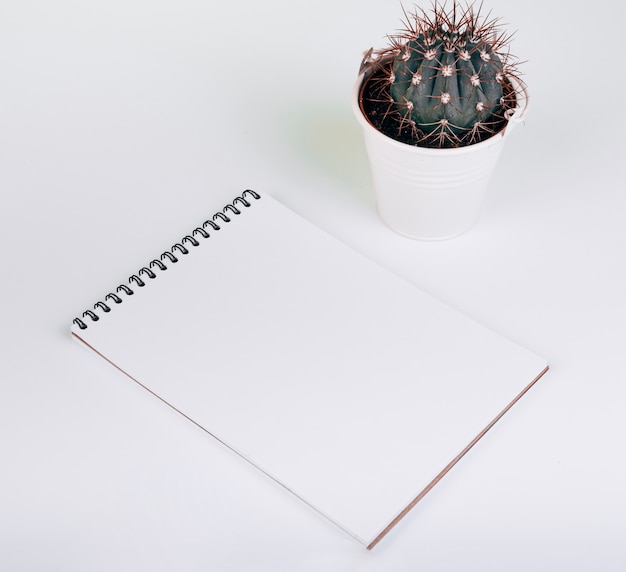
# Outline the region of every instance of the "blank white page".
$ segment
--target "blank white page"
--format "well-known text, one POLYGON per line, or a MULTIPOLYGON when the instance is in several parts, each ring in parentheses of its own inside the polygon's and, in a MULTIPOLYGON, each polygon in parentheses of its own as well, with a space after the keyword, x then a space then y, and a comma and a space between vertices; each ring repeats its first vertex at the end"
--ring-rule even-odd
POLYGON ((98 311, 99 320, 81 319, 87 328, 72 325, 72 333, 118 368, 262 470, 368 547, 379 540, 391 525, 504 410, 547 369, 546 361, 454 310, 352 250, 265 194, 257 200, 248 195, 249 208, 238 202, 239 216, 225 210, 231 220, 205 238, 197 234, 198 246, 187 245, 190 254, 176 254, 180 262, 158 271, 130 296, 120 293, 123 303, 107 302, 111 312, 98 311))

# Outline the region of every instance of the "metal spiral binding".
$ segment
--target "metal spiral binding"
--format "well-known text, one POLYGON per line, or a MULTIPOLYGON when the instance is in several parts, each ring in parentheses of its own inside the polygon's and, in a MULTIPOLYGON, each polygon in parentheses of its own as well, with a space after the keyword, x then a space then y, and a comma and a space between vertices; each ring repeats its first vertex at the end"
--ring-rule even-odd
POLYGON ((153 260, 147 265, 141 268, 137 273, 130 276, 127 284, 120 284, 115 291, 107 294, 103 301, 99 301, 94 304, 93 309, 89 309, 83 312, 81 317, 74 318, 73 323, 83 330, 88 328, 87 318, 93 322, 97 322, 101 318, 95 310, 109 313, 112 309, 112 304, 122 304, 125 298, 118 294, 122 293, 126 296, 132 296, 135 292, 131 286, 142 288, 151 280, 158 278, 158 273, 154 270, 164 271, 168 269, 168 263, 175 264, 180 260, 177 254, 185 256, 189 254, 191 250, 188 245, 192 248, 200 246, 199 236, 205 239, 210 237, 212 231, 218 231, 223 227, 217 222, 228 223, 232 220, 229 214, 237 216, 243 212, 237 205, 247 208, 251 206, 250 197, 256 200, 261 198, 259 194, 254 191, 248 189, 230 203, 183 238, 169 249, 161 254, 159 258, 153 260))

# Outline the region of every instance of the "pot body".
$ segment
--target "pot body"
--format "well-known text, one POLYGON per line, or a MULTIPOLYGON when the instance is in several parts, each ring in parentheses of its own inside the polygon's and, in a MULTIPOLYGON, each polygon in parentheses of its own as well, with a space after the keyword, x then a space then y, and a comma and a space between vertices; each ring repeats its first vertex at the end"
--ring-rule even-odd
POLYGON ((517 82, 518 103, 505 128, 495 135, 479 143, 453 149, 434 149, 417 147, 396 141, 377 130, 365 117, 360 107, 360 95, 363 78, 361 74, 355 85, 353 95, 353 110, 361 125, 375 189, 378 212, 383 221, 396 232, 415 239, 440 240, 455 237, 470 229, 478 220, 486 189, 499 157, 505 140, 515 124, 521 121, 526 110, 528 101, 524 86, 517 82))

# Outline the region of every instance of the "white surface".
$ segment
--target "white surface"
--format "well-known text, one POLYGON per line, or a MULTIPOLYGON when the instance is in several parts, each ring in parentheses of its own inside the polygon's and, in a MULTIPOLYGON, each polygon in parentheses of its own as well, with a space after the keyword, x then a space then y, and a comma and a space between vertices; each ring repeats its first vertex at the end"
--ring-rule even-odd
POLYGON ((111 363, 266 473, 368 547, 397 518, 547 367, 545 359, 494 333, 363 257, 265 194, 241 210, 208 237, 203 239, 185 255, 175 251, 179 259, 141 287, 131 282, 132 297, 122 294, 118 303, 72 326, 72 333, 111 363))
POLYGON ((513 50, 523 60, 532 103, 527 120, 507 141, 478 226, 457 240, 424 244, 395 235, 378 220, 359 127, 350 110, 350 94, 362 51, 381 42, 400 22, 398 2, 320 2, 302 7, 279 1, 209 4, 189 1, 128 2, 4 2, 0 8, 0 225, 2 245, 0 359, 0 555, 6 570, 296 570, 300 571, 519 570, 617 571, 626 568, 623 440, 626 391, 623 351, 626 332, 625 210, 622 169, 624 120, 610 103, 626 86, 607 54, 620 52, 621 24, 616 1, 596 9, 576 3, 563 14, 563 3, 494 1, 488 6, 518 30, 513 50), (342 240, 434 295, 550 360, 550 375, 520 402, 461 464, 371 553, 308 511, 223 448, 181 418, 164 414, 164 407, 71 342, 67 322, 112 283, 124 281, 161 241, 167 244, 217 200, 226 201, 246 187, 268 191, 342 240), (603 28, 591 32, 603 45, 586 50, 578 35, 600 17, 603 28), (565 57, 574 36, 574 57, 565 57))

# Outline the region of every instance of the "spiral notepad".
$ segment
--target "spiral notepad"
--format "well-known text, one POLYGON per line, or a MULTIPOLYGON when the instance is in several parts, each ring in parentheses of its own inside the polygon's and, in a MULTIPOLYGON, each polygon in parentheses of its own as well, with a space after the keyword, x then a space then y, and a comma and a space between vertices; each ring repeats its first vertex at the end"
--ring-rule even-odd
POLYGON ((72 335, 78 340, 258 469, 293 493, 368 548, 375 546, 548 369, 545 359, 512 342, 440 302, 345 245, 270 197, 248 190, 191 229, 182 239, 143 265, 127 281, 107 291, 72 321, 72 335))

